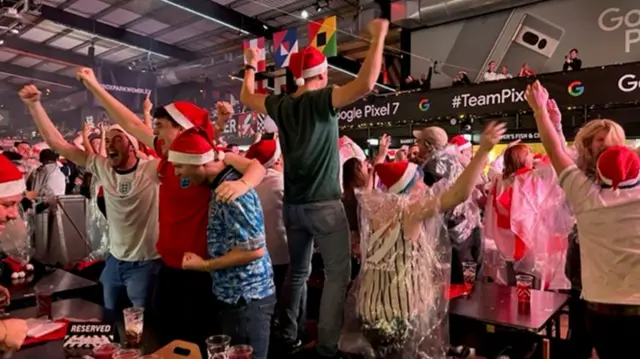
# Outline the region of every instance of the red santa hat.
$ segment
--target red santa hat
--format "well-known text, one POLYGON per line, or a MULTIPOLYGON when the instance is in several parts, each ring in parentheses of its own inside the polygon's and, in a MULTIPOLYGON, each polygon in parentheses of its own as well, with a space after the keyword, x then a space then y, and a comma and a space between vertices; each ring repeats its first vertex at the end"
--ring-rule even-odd
POLYGON ((21 195, 26 189, 24 177, 23 173, 6 157, 4 155, 0 155, 0 198, 13 197, 11 196, 21 195))
POLYGON ((608 148, 599 156, 597 163, 597 170, 598 176, 602 184, 609 186, 615 189, 622 187, 627 187, 637 184, 640 180, 640 159, 636 153, 627 146, 616 145, 608 148))
POLYGON ((209 140, 206 133, 201 130, 193 129, 182 133, 174 140, 170 146, 168 156, 168 161, 175 163, 193 165, 202 165, 215 160, 222 160, 224 157, 224 149, 215 148, 209 140))
POLYGON ((464 136, 460 135, 455 135, 449 139, 448 143, 452 145, 455 145, 460 151, 471 148, 472 146, 471 142, 468 141, 464 136))
POLYGON ((281 153, 279 142, 276 140, 271 139, 267 140, 265 139, 251 145, 247 152, 246 151, 245 157, 249 159, 256 159, 266 168, 272 167, 276 163, 280 157, 281 153))
POLYGON ((401 162, 392 162, 382 163, 375 166, 375 170, 381 181, 390 193, 399 193, 406 189, 414 178, 417 172, 417 165, 406 161, 401 162))
POLYGON ((308 46, 303 51, 291 54, 289 65, 289 67, 295 79, 297 86, 304 86, 306 78, 310 78, 324 73, 327 69, 328 65, 326 56, 315 47, 308 46))
POLYGON ((190 102, 184 101, 178 101, 168 104, 163 107, 175 122, 179 124, 183 128, 187 130, 195 127, 204 131, 210 140, 214 138, 214 131, 207 111, 190 102))

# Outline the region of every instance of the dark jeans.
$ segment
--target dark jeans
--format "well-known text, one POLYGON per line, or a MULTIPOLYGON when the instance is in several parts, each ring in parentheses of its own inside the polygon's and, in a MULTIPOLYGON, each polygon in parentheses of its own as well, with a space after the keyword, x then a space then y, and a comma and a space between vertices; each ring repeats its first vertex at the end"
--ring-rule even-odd
POLYGON ((163 264, 160 269, 153 298, 152 313, 158 333, 159 344, 165 345, 174 340, 179 339, 199 344, 203 348, 205 339, 210 335, 215 334, 212 329, 214 309, 214 297, 212 293, 212 282, 211 275, 207 273, 171 268, 163 264))
POLYGON ((149 294, 153 292, 153 288, 161 265, 160 260, 138 261, 123 261, 109 255, 105 261, 105 266, 100 277, 100 281, 103 287, 104 307, 110 310, 118 311, 124 309, 122 298, 126 295, 133 306, 142 307, 146 307, 149 301, 149 294))
POLYGON ((616 359, 636 357, 637 353, 635 347, 640 341, 640 315, 621 315, 603 314, 595 311, 587 307, 586 312, 586 318, 587 326, 597 352, 599 359, 616 359))
POLYGON ((570 290, 569 313, 569 340, 572 350, 575 355, 575 359, 590 359, 592 354, 593 343, 589 336, 586 323, 586 302, 580 298, 581 291, 577 290, 570 290))
MULTIPOLYGON (((276 289, 276 296, 277 300, 275 312, 278 318, 284 309, 283 304, 288 301, 282 295, 289 295, 291 289, 286 285, 289 272, 289 264, 284 264, 282 265, 273 265, 274 277, 274 282, 276 289)), ((298 337, 301 339, 306 331, 307 309, 307 286, 305 285, 301 296, 298 321, 298 337)), ((289 278, 289 284, 290 282, 290 276, 289 278)))
POLYGON ((232 345, 237 345, 244 344, 253 346, 253 359, 266 359, 269 351, 269 345, 271 321, 276 303, 276 298, 274 294, 259 300, 247 301, 241 299, 235 304, 231 304, 216 300, 217 313, 215 323, 218 323, 217 333, 228 335, 232 338, 232 345))
POLYGON ((341 200, 329 201, 299 205, 285 204, 284 209, 284 219, 287 232, 291 271, 291 289, 281 321, 285 339, 294 341, 299 333, 297 324, 301 297, 304 293, 304 288, 309 275, 314 241, 318 246, 324 263, 325 281, 321 301, 318 328, 318 343, 316 347, 319 354, 327 356, 333 356, 338 351, 338 342, 342 326, 347 287, 350 280, 350 233, 345 212, 341 200))

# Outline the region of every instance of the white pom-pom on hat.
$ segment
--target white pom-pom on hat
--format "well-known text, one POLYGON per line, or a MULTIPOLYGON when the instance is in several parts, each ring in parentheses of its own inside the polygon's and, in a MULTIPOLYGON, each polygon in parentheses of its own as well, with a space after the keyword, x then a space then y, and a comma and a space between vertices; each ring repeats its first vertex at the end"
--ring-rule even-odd
POLYGON ((295 82, 297 86, 304 86, 305 82, 306 81, 302 78, 297 78, 295 82))

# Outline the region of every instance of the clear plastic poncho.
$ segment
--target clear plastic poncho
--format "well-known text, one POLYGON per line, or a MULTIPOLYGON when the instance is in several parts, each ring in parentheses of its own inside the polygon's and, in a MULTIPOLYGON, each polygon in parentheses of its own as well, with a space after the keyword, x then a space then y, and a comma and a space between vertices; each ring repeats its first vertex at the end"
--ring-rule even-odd
POLYGON ((34 208, 27 211, 21 211, 21 218, 9 221, 6 225, 4 231, 0 235, 0 250, 16 262, 24 266, 29 263, 34 253, 33 243, 32 242, 34 219, 34 208))
POLYGON ((361 269, 349 292, 345 309, 345 322, 339 348, 348 353, 362 355, 366 358, 413 359, 417 358, 444 359, 448 343, 448 298, 451 252, 450 244, 442 233, 444 226, 440 213, 424 221, 415 218, 416 210, 412 210, 419 202, 436 210, 442 185, 425 192, 397 195, 376 190, 355 192, 359 202, 361 227, 361 269))
POLYGON ((501 177, 494 178, 489 187, 489 193, 485 213, 483 234, 487 251, 496 250, 493 255, 488 254, 485 258, 491 260, 486 269, 485 274, 492 276, 501 284, 513 283, 515 273, 526 273, 534 276, 539 287, 544 290, 568 289, 570 284, 564 273, 569 235, 575 221, 565 199, 564 193, 557 183, 557 177, 552 167, 546 163, 542 163, 533 170, 522 170, 507 182, 501 177))
POLYGON ((340 161, 339 182, 342 189, 343 181, 343 169, 344 163, 348 160, 352 158, 357 158, 361 161, 365 161, 367 158, 364 152, 361 147, 360 147, 347 136, 341 136, 338 141, 340 161))
POLYGON ((91 249, 91 253, 87 256, 86 260, 97 260, 105 258, 109 251, 108 223, 106 218, 100 210, 98 206, 98 197, 99 189, 101 185, 94 175, 92 177, 90 187, 90 199, 87 199, 86 220, 86 228, 89 242, 91 249))

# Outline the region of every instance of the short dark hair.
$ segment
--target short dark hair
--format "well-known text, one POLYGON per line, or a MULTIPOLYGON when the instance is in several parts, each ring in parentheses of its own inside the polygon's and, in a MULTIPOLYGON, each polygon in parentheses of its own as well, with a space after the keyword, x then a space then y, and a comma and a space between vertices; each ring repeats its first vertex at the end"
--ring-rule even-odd
POLYGON ((14 143, 14 147, 16 147, 16 149, 19 145, 24 144, 31 146, 30 145, 28 142, 24 141, 17 141, 15 142, 14 143))
POLYGON ((16 152, 9 151, 5 151, 1 153, 8 159, 11 161, 21 161, 23 158, 24 157, 20 154, 16 152))
POLYGON ((227 149, 232 149, 234 147, 239 147, 239 145, 235 144, 228 144, 227 147, 227 149))
POLYGON ((580 53, 579 52, 577 48, 573 48, 569 51, 572 52, 580 53))
POLYGON ((44 149, 40 152, 39 157, 39 161, 44 164, 56 162, 58 160, 59 156, 56 152, 51 149, 44 149))
POLYGON ((166 119, 175 127, 183 127, 178 124, 178 123, 163 106, 161 107, 157 107, 154 111, 152 115, 152 117, 157 119, 160 118, 166 119))

